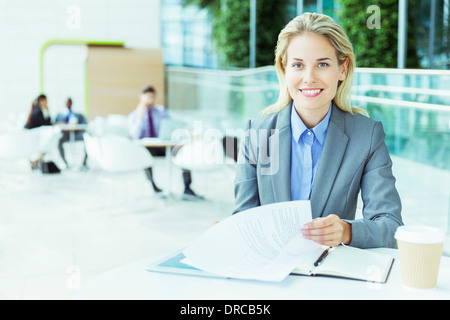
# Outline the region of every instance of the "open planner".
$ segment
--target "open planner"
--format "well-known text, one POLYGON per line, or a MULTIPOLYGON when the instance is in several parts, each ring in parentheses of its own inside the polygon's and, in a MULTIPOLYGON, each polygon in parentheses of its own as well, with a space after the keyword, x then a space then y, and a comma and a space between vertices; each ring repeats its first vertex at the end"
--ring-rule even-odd
MULTIPOLYGON (((309 257, 290 273, 294 276, 324 276, 383 283, 387 282, 394 260, 392 256, 372 251, 355 248, 347 246, 338 246, 330 250, 327 255, 319 265, 315 266, 314 264, 326 249, 326 247, 321 248, 309 257)), ((147 271, 211 277, 227 278, 221 275, 214 274, 198 269, 182 262, 185 258, 181 250, 157 260, 146 268, 147 271)))
POLYGON ((326 247, 320 248, 292 271, 291 275, 326 276, 344 278, 358 280, 383 283, 387 281, 391 269, 394 261, 393 257, 389 255, 367 250, 360 249, 348 246, 339 246, 330 249, 324 259, 316 266, 315 264, 327 249, 326 247))

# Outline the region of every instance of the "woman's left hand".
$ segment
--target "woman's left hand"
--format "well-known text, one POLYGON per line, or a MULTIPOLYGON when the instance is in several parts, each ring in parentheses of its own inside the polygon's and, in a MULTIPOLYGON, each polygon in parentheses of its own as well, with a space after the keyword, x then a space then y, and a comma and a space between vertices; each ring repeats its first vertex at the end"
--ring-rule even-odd
POLYGON ((302 229, 302 234, 305 239, 310 239, 319 244, 328 246, 333 247, 337 246, 342 243, 346 243, 347 244, 351 242, 351 226, 349 223, 342 221, 336 214, 331 214, 330 216, 317 218, 308 223, 305 224, 302 229))

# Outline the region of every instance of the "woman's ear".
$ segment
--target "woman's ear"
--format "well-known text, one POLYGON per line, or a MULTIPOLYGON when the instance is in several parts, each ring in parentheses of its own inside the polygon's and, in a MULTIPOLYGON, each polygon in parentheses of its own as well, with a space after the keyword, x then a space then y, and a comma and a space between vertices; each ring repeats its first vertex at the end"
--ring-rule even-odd
POLYGON ((349 60, 347 57, 343 64, 340 65, 340 70, 339 79, 340 81, 344 81, 346 76, 347 68, 348 68, 349 60))

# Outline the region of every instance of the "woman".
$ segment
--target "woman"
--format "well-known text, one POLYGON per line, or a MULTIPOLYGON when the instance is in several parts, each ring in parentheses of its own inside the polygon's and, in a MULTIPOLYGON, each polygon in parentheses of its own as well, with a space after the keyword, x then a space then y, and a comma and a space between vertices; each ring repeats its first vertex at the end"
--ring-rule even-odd
POLYGON ((46 125, 51 125, 51 120, 49 110, 47 104, 47 97, 42 94, 37 97, 33 103, 26 123, 24 128, 31 129, 46 125))
POLYGON ((328 16, 314 13, 306 13, 291 21, 279 34, 275 61, 280 87, 280 95, 276 104, 264 110, 262 117, 250 122, 245 141, 241 146, 235 183, 236 207, 234 213, 253 207, 277 202, 295 200, 311 200, 313 222, 304 225, 302 232, 303 236, 323 245, 336 246, 342 243, 362 248, 377 247, 396 247, 394 234, 398 226, 402 225, 400 199, 395 187, 395 181, 391 169, 392 163, 384 141, 384 133, 381 123, 369 119, 363 110, 350 106, 350 89, 355 63, 352 47, 343 29, 328 16), (354 219, 359 191, 364 204, 363 219, 354 219))

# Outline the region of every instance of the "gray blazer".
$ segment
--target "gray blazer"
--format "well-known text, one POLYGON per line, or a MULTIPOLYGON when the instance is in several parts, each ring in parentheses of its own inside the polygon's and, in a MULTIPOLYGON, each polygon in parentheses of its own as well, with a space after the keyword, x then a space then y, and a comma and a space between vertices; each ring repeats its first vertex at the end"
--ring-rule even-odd
MULTIPOLYGON (((352 240, 350 245, 361 248, 380 247, 396 247, 394 234, 398 226, 402 225, 400 197, 395 187, 395 180, 391 169, 392 163, 384 141, 385 136, 382 124, 359 114, 355 115, 343 111, 333 104, 330 120, 310 199, 313 219, 335 213, 342 219, 350 223, 352 227, 352 240), (355 215, 359 191, 363 202, 363 219, 355 219, 355 215)), ((278 113, 272 114, 250 121, 240 148, 235 181, 235 206, 234 213, 256 206, 291 200, 290 185, 291 137, 291 128, 290 124, 291 104, 278 113)))

